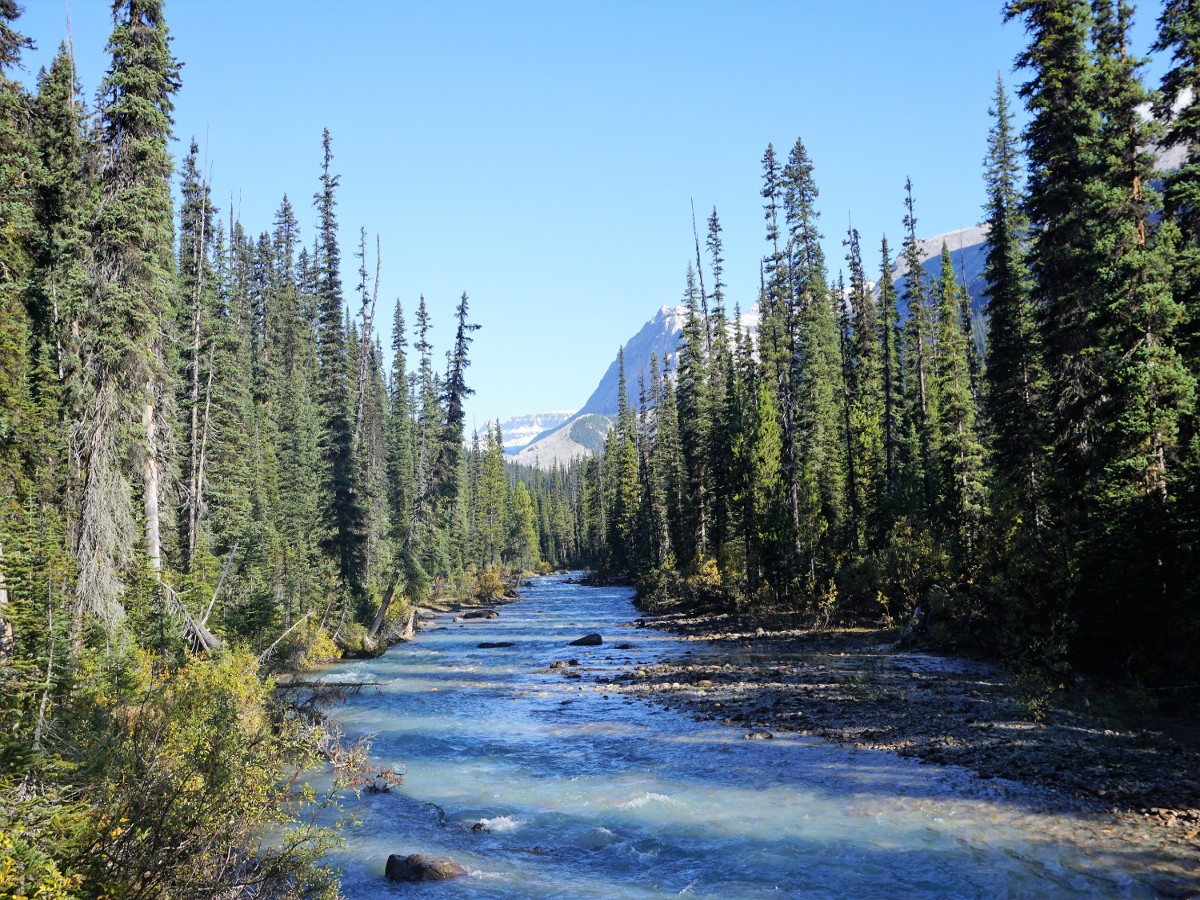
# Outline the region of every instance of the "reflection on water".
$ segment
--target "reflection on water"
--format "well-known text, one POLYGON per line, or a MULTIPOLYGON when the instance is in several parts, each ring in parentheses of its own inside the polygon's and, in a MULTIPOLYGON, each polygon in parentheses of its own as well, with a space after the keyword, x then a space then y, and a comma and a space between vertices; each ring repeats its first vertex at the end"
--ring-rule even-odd
POLYGON ((537 579, 494 621, 451 622, 375 660, 339 664, 325 677, 386 682, 353 698, 340 714, 348 735, 374 732, 377 764, 407 772, 400 791, 346 801, 361 824, 349 829, 347 847, 336 858, 349 897, 395 897, 429 893, 457 897, 634 898, 672 896, 751 897, 761 895, 931 897, 1154 896, 1139 876, 1140 863, 1094 847, 1086 823, 1026 812, 1017 787, 870 751, 852 751, 797 736, 746 742, 738 730, 700 723, 652 704, 594 689, 596 677, 611 677, 622 662, 652 663, 688 654, 687 644, 666 635, 625 625, 637 616, 627 589, 582 587, 551 577, 537 579), (437 885, 391 885, 382 876, 389 853, 449 855, 473 872, 472 877, 437 885), (552 661, 578 659, 578 682, 546 669, 552 661), (568 647, 568 642, 593 630, 605 635, 601 647, 568 647), (512 648, 479 649, 480 641, 512 641, 512 648))

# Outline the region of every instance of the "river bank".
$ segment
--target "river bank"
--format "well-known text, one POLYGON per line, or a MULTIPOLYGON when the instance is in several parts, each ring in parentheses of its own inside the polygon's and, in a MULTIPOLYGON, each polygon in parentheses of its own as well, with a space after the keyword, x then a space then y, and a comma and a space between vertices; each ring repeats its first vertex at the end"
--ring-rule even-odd
POLYGON ((600 687, 686 711, 699 721, 714 721, 759 737, 791 733, 816 737, 846 746, 890 752, 931 764, 963 767, 983 779, 1004 779, 1034 788, 1046 812, 1090 815, 1097 819, 1103 834, 1159 845, 1170 860, 1161 862, 1162 892, 1167 896, 1200 896, 1200 731, 1193 719, 1145 710, 1145 700, 1078 679, 1046 710, 1042 721, 1030 722, 1017 684, 1007 672, 987 662, 901 649, 896 631, 864 629, 809 631, 784 618, 748 624, 723 614, 668 611, 643 616, 634 625, 666 631, 695 647, 686 659, 632 666, 600 687))

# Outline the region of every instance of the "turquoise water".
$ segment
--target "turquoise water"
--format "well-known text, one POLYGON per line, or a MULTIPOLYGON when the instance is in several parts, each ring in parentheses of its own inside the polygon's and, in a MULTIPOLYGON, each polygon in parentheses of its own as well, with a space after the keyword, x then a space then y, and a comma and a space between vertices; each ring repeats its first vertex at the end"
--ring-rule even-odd
POLYGON ((1136 856, 1101 849, 1089 822, 1031 813, 1019 787, 1000 781, 979 781, 963 770, 927 766, 879 752, 846 750, 814 739, 781 735, 770 741, 744 741, 742 730, 701 723, 652 703, 606 692, 595 678, 612 676, 623 662, 651 663, 709 651, 630 624, 637 615, 628 589, 583 587, 553 576, 534 580, 496 620, 455 623, 451 617, 376 660, 340 664, 326 672, 327 679, 387 682, 364 691, 338 712, 348 736, 375 733, 373 756, 379 765, 406 772, 403 786, 391 793, 347 799, 346 808, 360 820, 334 861, 343 870, 344 892, 351 898, 418 896, 459 897, 633 898, 679 896, 934 897, 1154 896, 1136 856), (382 878, 389 853, 451 856, 473 875, 440 884, 399 885, 382 878), (552 661, 578 659, 582 680, 544 671, 552 661), (594 630, 605 636, 601 647, 567 647, 568 642, 594 630), (512 641, 512 648, 478 649, 480 641, 512 641))

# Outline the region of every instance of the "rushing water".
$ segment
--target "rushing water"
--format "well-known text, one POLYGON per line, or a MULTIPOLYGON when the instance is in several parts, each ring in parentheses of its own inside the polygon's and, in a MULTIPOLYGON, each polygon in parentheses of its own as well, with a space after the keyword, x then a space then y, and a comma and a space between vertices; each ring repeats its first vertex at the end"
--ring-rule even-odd
POLYGON ((404 785, 394 792, 347 799, 347 807, 362 823, 348 829, 346 848, 334 860, 343 870, 345 892, 351 898, 416 896, 598 898, 684 896, 949 897, 1154 896, 1138 875, 1139 862, 1093 846, 1091 831, 1075 822, 1029 812, 1016 787, 871 751, 852 751, 800 736, 744 741, 741 730, 701 723, 657 705, 604 691, 595 678, 612 676, 622 663, 676 659, 692 650, 669 635, 629 626, 637 615, 627 589, 582 587, 549 577, 537 579, 495 620, 454 623, 448 615, 412 643, 395 647, 380 659, 342 664, 327 672, 328 679, 386 682, 363 691, 339 713, 348 735, 375 733, 373 755, 380 766, 406 771, 404 785), (382 875, 389 853, 451 856, 473 875, 434 886, 391 884, 382 875), (545 670, 552 661, 578 659, 582 681, 545 670), (569 647, 567 642, 593 630, 604 634, 602 647, 569 647), (512 648, 479 649, 483 642, 513 641, 512 648))

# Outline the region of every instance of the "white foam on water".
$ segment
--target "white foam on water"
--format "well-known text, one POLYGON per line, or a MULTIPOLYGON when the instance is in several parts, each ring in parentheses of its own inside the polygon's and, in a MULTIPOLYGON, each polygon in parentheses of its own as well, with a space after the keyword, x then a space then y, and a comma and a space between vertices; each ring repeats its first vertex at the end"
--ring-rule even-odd
POLYGON ((675 806, 681 805, 678 801, 666 795, 660 793, 647 791, 640 796, 634 798, 617 805, 617 808, 624 809, 634 809, 642 807, 652 802, 667 804, 675 806))
POLYGON ((526 824, 525 820, 506 815, 502 815, 494 818, 484 818, 479 820, 489 832, 503 833, 512 832, 517 830, 526 824))

